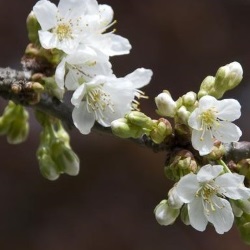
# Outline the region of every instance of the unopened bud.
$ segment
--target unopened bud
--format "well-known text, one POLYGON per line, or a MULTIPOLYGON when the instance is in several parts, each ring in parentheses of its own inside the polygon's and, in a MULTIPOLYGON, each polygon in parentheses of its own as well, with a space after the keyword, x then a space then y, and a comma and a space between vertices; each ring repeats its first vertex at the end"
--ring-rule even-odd
POLYGON ((169 121, 163 118, 161 118, 157 121, 155 121, 155 125, 152 127, 154 127, 152 131, 150 132, 150 136, 154 143, 160 144, 161 143, 169 136, 172 134, 172 127, 169 121))
POLYGON ((155 102, 156 104, 158 109, 156 111, 160 116, 173 117, 175 116, 177 107, 176 103, 172 98, 169 92, 165 90, 161 93, 155 98, 155 102))
POLYGON ((125 118, 121 118, 111 122, 111 127, 113 134, 121 138, 138 138, 142 136, 144 132, 143 131, 141 128, 128 122, 129 121, 125 118))
POLYGON ((213 147, 212 148, 212 152, 205 156, 204 157, 210 161, 215 161, 221 159, 224 155, 226 151, 225 152, 225 148, 224 146, 221 142, 217 140, 217 142, 216 140, 213 147))
POLYGON ((186 150, 180 150, 171 157, 166 163, 164 170, 165 174, 167 178, 178 182, 181 177, 190 173, 196 173, 198 170, 198 166, 195 160, 193 155, 190 151, 186 150))
POLYGON ((250 245, 250 214, 243 213, 243 215, 242 216, 238 218, 236 216, 236 224, 239 230, 241 238, 246 244, 250 245))
POLYGON ((165 226, 173 224, 178 216, 179 216, 180 210, 181 209, 175 209, 169 206, 167 200, 163 200, 157 205, 154 211, 155 215, 155 217, 157 221, 160 225, 164 225, 165 226))
POLYGON ((185 106, 182 106, 178 109, 177 114, 178 120, 180 123, 187 124, 188 122, 188 121, 190 114, 190 110, 189 112, 185 106))
POLYGON ((194 92, 191 91, 182 96, 183 104, 185 106, 193 106, 195 103, 197 99, 197 94, 194 92))
POLYGON ((151 128, 153 124, 153 122, 150 117, 146 116, 144 113, 137 111, 131 111, 131 112, 125 115, 125 117, 130 123, 142 128, 151 128))
POLYGON ((30 41, 30 42, 35 43, 37 43, 39 40, 38 32, 41 28, 41 27, 35 16, 33 11, 30 11, 32 12, 28 15, 26 23, 28 32, 28 37, 30 41))

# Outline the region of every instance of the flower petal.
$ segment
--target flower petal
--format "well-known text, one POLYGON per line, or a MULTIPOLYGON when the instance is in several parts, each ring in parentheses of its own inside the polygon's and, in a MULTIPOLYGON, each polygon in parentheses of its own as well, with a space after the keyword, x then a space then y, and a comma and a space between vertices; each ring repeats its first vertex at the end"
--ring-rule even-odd
POLYGON ((207 95, 206 95, 201 98, 200 98, 199 102, 199 106, 200 112, 202 112, 212 108, 216 108, 218 103, 218 101, 215 97, 207 95))
POLYGON ((229 121, 233 121, 237 119, 241 116, 241 106, 239 102, 237 100, 233 99, 223 99, 225 100, 218 101, 217 109, 218 113, 217 115, 219 119, 229 121))
POLYGON ((100 22, 104 27, 111 23, 113 18, 114 13, 112 8, 108 5, 104 4, 100 4, 99 7, 100 18, 100 22))
POLYGON ((197 175, 197 180, 200 182, 206 182, 211 180, 215 178, 222 172, 223 168, 223 166, 219 165, 212 165, 208 164, 204 166, 202 166, 197 175))
POLYGON ((72 99, 71 97, 71 102, 74 106, 79 107, 80 104, 86 92, 86 88, 85 84, 80 85, 78 88, 77 88, 73 94, 72 99))
POLYGON ((201 198, 196 197, 192 202, 188 204, 188 211, 190 223, 192 227, 199 231, 204 231, 206 228, 208 221, 205 216, 204 213, 204 209, 203 205, 202 200, 201 198))
POLYGON ((191 138, 192 144, 194 148, 195 149, 199 151, 199 153, 201 156, 209 154, 212 150, 214 140, 213 139, 211 136, 210 131, 202 132, 204 131, 193 130, 192 132, 192 136, 191 138), (202 138, 204 139, 201 139, 202 138))
POLYGON ((56 26, 57 20, 56 16, 57 14, 57 9, 56 5, 46 0, 41 0, 37 2, 33 8, 34 13, 43 31, 44 30, 48 30, 56 26))
POLYGON ((202 125, 201 123, 201 119, 199 119, 200 112, 199 108, 196 108, 191 114, 188 121, 188 125, 192 128, 196 130, 201 130, 202 125))
POLYGON ((239 127, 234 124, 230 122, 224 121, 220 121, 218 126, 212 128, 212 132, 215 138, 219 140, 224 143, 227 143, 234 142, 238 141, 242 134, 242 133, 239 127))
POLYGON ((187 203, 191 202, 195 197, 196 193, 198 190, 200 186, 199 187, 199 182, 197 181, 197 177, 195 174, 191 173, 187 175, 186 175, 181 178, 177 184, 176 189, 176 191, 175 189, 177 195, 180 199, 182 202, 187 203))
POLYGON ((39 39, 41 44, 43 48, 48 49, 56 48, 58 43, 58 39, 57 38, 54 34, 47 31, 42 31, 41 29, 38 33, 39 35, 39 39))
POLYGON ((250 189, 245 187, 243 183, 244 179, 244 176, 234 173, 235 174, 230 173, 226 173, 222 175, 217 177, 215 180, 216 185, 220 187, 220 188, 219 192, 227 197, 235 200, 242 199, 249 199, 250 197, 250 189))
POLYGON ((137 69, 131 73, 125 76, 125 79, 127 79, 132 82, 132 87, 135 88, 140 88, 146 85, 150 82, 151 79, 153 74, 152 70, 147 69, 143 68, 139 68, 137 69))
POLYGON ((95 120, 95 118, 94 113, 92 113, 88 112, 87 108, 87 104, 86 102, 82 102, 79 106, 80 107, 75 107, 73 110, 72 116, 74 124, 82 134, 89 134, 94 124, 95 120))
POLYGON ((63 58, 61 62, 58 65, 56 69, 55 76, 55 80, 57 84, 60 89, 64 89, 64 84, 65 68, 65 59, 63 58))
POLYGON ((230 203, 226 200, 225 199, 215 196, 212 198, 212 202, 214 205, 214 207, 210 206, 207 206, 207 209, 209 209, 209 213, 205 213, 207 220, 213 224, 217 233, 222 234, 230 230, 232 226, 234 221, 234 217, 230 203))

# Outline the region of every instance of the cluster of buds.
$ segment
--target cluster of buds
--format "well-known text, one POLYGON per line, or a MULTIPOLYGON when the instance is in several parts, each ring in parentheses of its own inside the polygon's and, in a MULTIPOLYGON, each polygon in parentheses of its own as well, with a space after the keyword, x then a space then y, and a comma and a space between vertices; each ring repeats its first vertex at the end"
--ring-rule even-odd
POLYGON ((237 62, 233 62, 231 63, 219 68, 215 76, 207 76, 203 81, 200 87, 200 90, 197 97, 201 98, 202 96, 209 95, 213 96, 218 99, 222 97, 226 91, 230 90, 236 87, 241 81, 243 77, 243 71, 241 65, 237 62))
POLYGON ((10 101, 9 102, 4 111, 2 116, 0 118, 0 134, 2 135, 6 135, 7 139, 7 141, 11 144, 17 144, 21 143, 26 140, 29 130, 29 125, 28 121, 29 115, 28 113, 23 106, 19 105, 16 105, 14 102, 10 101))
POLYGON ((53 121, 51 123, 51 118, 47 116, 40 112, 37 112, 37 117, 43 127, 40 138, 40 143, 39 147, 37 151, 37 156, 39 164, 41 174, 46 178, 50 180, 55 180, 63 173, 73 176, 77 175, 79 172, 79 164, 80 164, 78 156, 75 154, 70 145, 70 139, 68 134, 63 127, 60 121, 53 121))
POLYGON ((113 134, 119 137, 124 138, 139 138, 144 135, 149 136, 153 142, 158 144, 161 143, 172 134, 172 129, 171 125, 169 121, 163 118, 157 120, 153 120, 147 116, 143 113, 138 111, 131 111, 130 113, 126 114, 124 118, 117 119, 111 123, 111 127, 113 134))

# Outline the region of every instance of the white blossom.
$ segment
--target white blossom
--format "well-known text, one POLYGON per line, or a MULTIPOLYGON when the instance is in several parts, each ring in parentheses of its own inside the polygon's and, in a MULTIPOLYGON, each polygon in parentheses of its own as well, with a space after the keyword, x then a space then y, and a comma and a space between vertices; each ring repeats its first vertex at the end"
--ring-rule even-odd
POLYGON ((246 188, 243 183, 244 179, 244 176, 233 173, 223 173, 223 166, 219 165, 206 165, 201 168, 197 174, 198 175, 191 173, 181 178, 176 187, 176 193, 181 201, 187 204, 190 223, 196 230, 204 231, 208 223, 209 222, 213 224, 217 233, 222 234, 225 232, 229 231, 232 226, 234 219, 232 208, 227 198, 234 200, 244 200, 250 198, 250 189, 246 188))
POLYGON ((204 155, 209 154, 212 150, 214 139, 216 139, 224 143, 237 142, 242 134, 242 133, 239 127, 232 123, 232 122, 240 117, 241 113, 241 107, 238 101, 233 99, 225 99, 220 101, 215 98, 211 96, 203 96, 199 101, 198 106, 191 114, 188 121, 189 126, 192 128, 192 136, 191 140, 194 148, 199 151, 200 155, 204 155))
POLYGON ((56 48, 62 50, 69 55, 81 46, 81 49, 92 48, 98 51, 100 51, 109 56, 126 54, 130 52, 131 46, 128 40, 118 35, 116 35, 111 32, 103 34, 108 28, 114 24, 112 21, 113 17, 113 11, 111 7, 107 5, 98 5, 97 0, 61 0, 58 5, 58 7, 54 4, 47 0, 39 0, 33 8, 33 11, 41 27, 39 31, 39 39, 42 46, 46 49, 51 49, 56 48))
POLYGON ((64 57, 57 67, 55 74, 55 79, 57 84, 60 89, 64 89, 65 86, 69 90, 76 90, 80 85, 84 83, 92 80, 95 76, 100 75, 112 75, 111 63, 109 62, 109 58, 105 55, 101 53, 97 53, 96 51, 89 49, 79 50, 70 55, 64 57))
POLYGON ((71 100, 72 103, 75 107, 72 115, 75 126, 84 134, 88 134, 96 121, 103 126, 107 127, 110 126, 112 121, 124 117, 124 115, 132 109, 132 103, 135 97, 140 97, 141 93, 137 88, 143 87, 149 83, 153 71, 142 68, 140 68, 129 74, 123 78, 117 78, 113 75, 109 76, 99 75, 93 78, 92 80, 81 85, 76 89, 71 100))

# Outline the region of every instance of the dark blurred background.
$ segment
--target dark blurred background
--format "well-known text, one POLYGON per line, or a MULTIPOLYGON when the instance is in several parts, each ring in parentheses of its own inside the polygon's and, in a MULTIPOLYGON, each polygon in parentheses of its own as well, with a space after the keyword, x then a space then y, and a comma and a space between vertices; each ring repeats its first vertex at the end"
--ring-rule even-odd
MULTIPOLYGON (((0 137, 1 162, 0 175, 0 249, 20 250, 82 250, 119 250, 190 249, 194 250, 227 249, 249 249, 241 241, 236 228, 223 235, 217 235, 212 227, 208 227, 203 234, 183 224, 178 220, 173 226, 163 227, 156 223, 153 212, 155 206, 165 197, 172 184, 164 178, 163 169, 165 155, 161 153, 156 153, 127 141, 104 135, 94 134, 83 136, 76 130, 71 131, 73 147, 81 158, 81 171, 78 177, 61 176, 59 180, 52 182, 45 179, 40 175, 35 155, 39 140, 40 126, 35 122, 31 109, 31 129, 29 139, 23 144, 15 146, 8 145, 5 137, 0 137)), ((243 130, 243 140, 249 140, 250 136, 249 106, 250 87, 250 0, 146 0, 142 1, 126 0, 102 0, 98 2, 111 5, 115 12, 117 33, 129 39, 133 47, 130 55, 112 58, 114 72, 119 76, 123 76, 139 67, 151 68, 154 72, 151 84, 145 88, 146 93, 151 97, 149 101, 142 101, 142 110, 156 119, 154 97, 164 89, 169 89, 175 99, 191 90, 197 91, 202 80, 208 75, 214 75, 217 68, 233 61, 240 61, 245 72, 242 84, 235 90, 228 92, 227 97, 237 98, 243 106, 241 119, 236 122, 243 130)), ((25 20, 36 0, 0 0, 0 66, 20 68, 19 62, 27 43, 25 20)), ((1 112, 6 102, 1 101, 1 112)))

